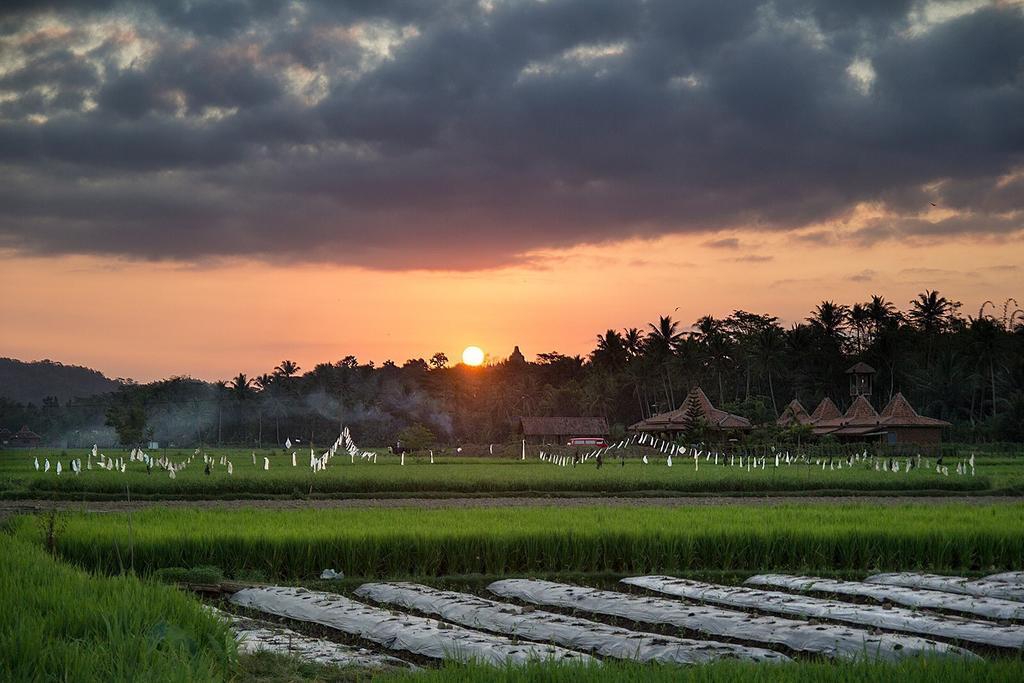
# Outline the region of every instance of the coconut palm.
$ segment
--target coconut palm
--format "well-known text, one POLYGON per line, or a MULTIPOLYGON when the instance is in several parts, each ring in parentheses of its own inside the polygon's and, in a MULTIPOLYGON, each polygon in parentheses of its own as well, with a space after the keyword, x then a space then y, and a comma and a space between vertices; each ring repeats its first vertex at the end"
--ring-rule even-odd
POLYGON ((649 330, 646 339, 646 345, 647 351, 660 360, 672 355, 678 342, 683 338, 683 334, 679 331, 679 323, 669 316, 660 316, 657 323, 648 323, 649 330))
POLYGON ((301 369, 299 365, 293 361, 285 359, 279 365, 274 368, 274 374, 287 379, 293 377, 301 369))
POLYGON ((700 346, 704 359, 704 364, 711 367, 716 376, 719 392, 719 403, 725 403, 724 392, 723 369, 732 362, 731 347, 730 340, 725 327, 724 321, 718 320, 711 316, 703 316, 693 325, 696 329, 694 334, 700 346))
POLYGON ((960 302, 950 300, 933 290, 927 290, 910 302, 911 306, 908 317, 919 330, 929 335, 933 335, 948 328, 955 318, 956 312, 961 306, 960 302))
POLYGON ((867 304, 856 303, 850 308, 849 317, 849 321, 855 332, 855 345, 857 353, 861 353, 863 349, 863 339, 870 322, 870 316, 867 304))
POLYGON ((760 368, 766 373, 769 386, 769 390, 774 413, 777 417, 778 412, 774 389, 773 376, 773 370, 777 368, 781 362, 785 348, 785 336, 783 330, 777 325, 771 325, 762 329, 755 333, 755 355, 760 368))
POLYGON ((1003 330, 997 321, 989 317, 969 318, 970 346, 978 368, 987 373, 991 391, 992 409, 992 416, 997 415, 996 370, 996 362, 999 356, 1003 330))
POLYGON ((273 403, 274 399, 272 392, 274 384, 274 376, 265 373, 252 379, 252 385, 257 390, 258 426, 257 443, 259 448, 262 448, 262 419, 265 408, 273 403))
POLYGON ((870 300, 866 305, 867 313, 872 325, 872 332, 874 336, 877 336, 882 328, 891 321, 899 320, 900 315, 895 306, 880 295, 872 295, 870 300))
POLYGON ((218 446, 222 445, 222 402, 224 397, 229 393, 227 381, 216 381, 214 385, 215 398, 217 406, 217 436, 218 446))
POLYGON ((830 300, 826 300, 819 304, 807 320, 812 327, 823 333, 826 337, 841 344, 845 339, 845 333, 849 320, 849 309, 844 305, 839 305, 830 300))
POLYGON ((597 335, 597 346, 591 354, 591 361, 597 366, 612 369, 617 369, 624 366, 628 357, 621 333, 609 328, 604 335, 597 335))
POLYGON ((626 328, 622 335, 623 345, 630 359, 636 358, 642 353, 644 340, 643 333, 639 328, 626 328))
POLYGON ((239 373, 231 382, 230 388, 236 399, 241 400, 245 400, 252 395, 252 381, 243 373, 239 373))
POLYGON ((667 403, 675 408, 674 388, 669 367, 669 363, 679 342, 683 337, 683 333, 679 331, 679 323, 668 316, 660 316, 657 323, 648 323, 649 330, 645 342, 645 349, 648 355, 662 366, 662 382, 667 403))

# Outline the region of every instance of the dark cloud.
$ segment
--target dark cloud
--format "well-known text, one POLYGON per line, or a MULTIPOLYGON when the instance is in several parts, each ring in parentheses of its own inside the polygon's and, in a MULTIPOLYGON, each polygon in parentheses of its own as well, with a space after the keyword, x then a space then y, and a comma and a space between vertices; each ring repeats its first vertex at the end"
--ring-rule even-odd
POLYGON ((877 273, 874 269, 865 269, 857 273, 850 275, 847 279, 854 282, 870 282, 876 277, 877 273))
MULTIPOLYGON (((450 1, 364 0, 346 2, 269 0, 94 2, 5 3, 0 15, 0 165, 0 246, 32 253, 97 253, 188 260, 236 256, 324 260, 386 268, 476 268, 517 261, 530 250, 674 233, 751 229, 791 231, 797 240, 828 245, 842 236, 818 226, 867 201, 887 208, 889 217, 853 227, 855 241, 1014 234, 1024 230, 1024 10, 992 5, 929 27, 911 25, 922 5, 908 2, 650 0, 450 1)), ((717 238, 706 245, 738 250, 738 238, 717 238)))
POLYGON ((731 250, 740 248, 740 242, 738 238, 730 237, 732 238, 721 238, 704 242, 703 245, 704 246, 716 249, 729 249, 731 250))

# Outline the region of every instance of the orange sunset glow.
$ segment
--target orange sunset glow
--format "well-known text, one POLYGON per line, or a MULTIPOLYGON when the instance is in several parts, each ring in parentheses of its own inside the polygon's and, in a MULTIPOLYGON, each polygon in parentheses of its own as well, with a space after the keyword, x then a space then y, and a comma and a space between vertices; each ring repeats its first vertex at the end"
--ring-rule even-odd
POLYGON ((903 306, 921 290, 936 286, 963 301, 968 314, 986 300, 1000 301, 1020 290, 1024 249, 1020 241, 952 239, 913 247, 913 258, 888 246, 840 249, 802 244, 784 235, 740 235, 743 251, 709 247, 705 237, 676 237, 535 253, 528 264, 471 272, 444 271, 384 272, 311 264, 276 265, 259 261, 191 266, 90 257, 41 258, 5 256, 0 269, 0 290, 19 293, 5 302, 7 323, 0 327, 0 346, 7 355, 27 359, 53 358, 100 369, 110 376, 148 380, 185 373, 212 381, 242 371, 251 375, 271 368, 286 354, 305 367, 351 354, 377 362, 429 356, 438 350, 458 359, 468 338, 502 359, 518 344, 528 358, 545 351, 584 355, 593 348, 593 336, 609 327, 641 326, 667 312, 688 324, 704 314, 726 315, 735 309, 772 312, 788 323, 801 321, 820 299, 860 300, 877 291, 903 306), (746 260, 752 252, 763 260, 746 260))

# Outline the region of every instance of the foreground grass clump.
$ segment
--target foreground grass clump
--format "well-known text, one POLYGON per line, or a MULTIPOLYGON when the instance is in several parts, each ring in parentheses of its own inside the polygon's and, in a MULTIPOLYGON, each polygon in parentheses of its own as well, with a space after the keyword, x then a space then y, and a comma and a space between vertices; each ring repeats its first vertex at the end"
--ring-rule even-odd
MULTIPOLYGON (((217 464, 222 456, 233 461, 233 476, 218 464, 206 475, 201 457, 171 479, 159 469, 149 473, 141 462, 128 462, 125 473, 92 468, 76 476, 68 470, 69 458, 78 457, 86 464, 89 452, 79 448, 61 454, 60 450, 0 451, 0 493, 3 497, 124 498, 128 486, 133 498, 239 498, 269 496, 299 497, 363 495, 500 494, 527 492, 582 494, 606 492, 631 493, 657 491, 700 494, 735 493, 914 492, 967 492, 1008 491, 1024 488, 1024 458, 978 456, 977 476, 942 475, 924 467, 908 473, 877 472, 867 463, 830 471, 807 464, 748 470, 702 462, 698 470, 691 459, 677 457, 673 468, 665 467, 665 457, 653 449, 632 449, 623 467, 618 464, 615 451, 599 471, 593 461, 571 468, 540 462, 532 451, 528 460, 492 458, 438 457, 432 466, 427 456, 407 456, 405 467, 395 455, 379 454, 377 465, 339 455, 323 473, 310 473, 308 449, 298 452, 294 468, 290 456, 279 450, 208 449, 217 464), (33 463, 37 457, 42 464, 49 458, 54 468, 50 472, 36 471, 33 463), (55 469, 57 459, 63 460, 65 473, 57 477, 55 469), (639 461, 641 454, 648 454, 652 464, 645 466, 639 461), (270 459, 270 471, 263 471, 263 457, 270 459)), ((161 451, 160 455, 182 462, 192 451, 161 451)), ((122 450, 107 455, 127 457, 122 450)))
POLYGON ((604 683, 608 682, 651 683, 880 683, 894 681, 902 683, 990 683, 1024 680, 1024 663, 1019 659, 988 662, 969 662, 931 658, 905 660, 899 663, 854 663, 804 662, 776 665, 724 662, 692 667, 679 667, 606 662, 601 666, 556 666, 537 664, 521 667, 497 668, 482 666, 453 665, 438 669, 393 674, 373 679, 393 683, 448 683, 452 682, 507 683, 604 683))
POLYGON ((0 681, 192 681, 225 680, 236 668, 235 647, 227 628, 203 611, 198 601, 174 589, 134 578, 96 576, 54 560, 38 547, 0 535, 0 681))
MULTIPOLYGON (((54 543, 61 556, 100 571, 119 573, 133 557, 136 570, 148 573, 160 568, 214 565, 232 577, 251 570, 269 578, 309 578, 332 566, 351 577, 439 576, 449 574, 528 574, 532 572, 658 572, 704 570, 889 570, 915 568, 960 570, 1020 567, 1024 562, 1024 504, 964 505, 912 504, 880 508, 869 504, 795 504, 767 507, 754 505, 666 508, 548 507, 544 508, 296 510, 209 510, 153 508, 132 514, 130 527, 126 514, 70 515, 54 543)), ((20 538, 45 543, 35 519, 21 516, 10 523, 20 538)))

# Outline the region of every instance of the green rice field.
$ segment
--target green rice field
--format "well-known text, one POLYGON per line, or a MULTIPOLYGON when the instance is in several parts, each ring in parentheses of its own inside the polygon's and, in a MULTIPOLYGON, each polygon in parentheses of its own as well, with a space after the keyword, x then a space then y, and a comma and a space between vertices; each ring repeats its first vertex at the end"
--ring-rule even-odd
MULTIPOLYGON (((404 467, 396 456, 379 453, 377 465, 338 455, 324 472, 310 473, 307 451, 295 467, 282 451, 257 451, 234 449, 208 449, 216 463, 207 476, 201 456, 171 479, 165 471, 129 462, 124 473, 95 469, 73 474, 69 460, 88 451, 0 451, 0 497, 55 500, 200 499, 494 496, 528 494, 595 496, 594 505, 545 507, 288 509, 246 507, 242 501, 229 508, 152 507, 128 513, 65 512, 7 517, 0 535, 0 601, 17 606, 0 616, 0 680, 163 681, 370 681, 414 683, 441 681, 694 681, 1003 681, 1024 679, 1024 660, 1010 655, 983 662, 912 658, 897 664, 835 663, 809 658, 777 667, 726 661, 688 668, 607 661, 599 667, 535 664, 503 668, 462 664, 431 665, 416 671, 374 671, 309 664, 281 655, 238 655, 226 628, 204 612, 198 599, 159 581, 273 581, 347 593, 367 579, 410 579, 477 593, 495 577, 529 576, 611 587, 625 574, 659 572, 732 584, 755 572, 779 570, 858 579, 873 571, 913 569, 974 575, 1024 567, 1024 502, 903 502, 880 506, 855 498, 864 494, 975 496, 1024 492, 1024 459, 1005 454, 977 456, 976 475, 940 475, 932 468, 909 472, 877 472, 865 462, 832 470, 804 465, 743 469, 677 457, 669 469, 663 456, 646 449, 651 465, 641 464, 638 449, 622 465, 610 458, 599 470, 592 461, 574 467, 508 457, 406 456, 404 467), (601 494, 664 495, 773 494, 795 496, 786 503, 674 507, 601 507, 601 494), (318 581, 319 572, 328 567, 344 571, 344 581, 318 581), (51 459, 51 472, 36 472, 32 459, 51 459), (848 495, 844 502, 814 500, 815 495, 848 495), (220 463, 221 456, 233 461, 233 476, 220 463), (64 466, 59 478, 53 470, 58 459, 64 466)), ((179 463, 192 451, 160 451, 179 463)))
POLYGON ((479 666, 450 666, 440 669, 389 675, 386 680, 398 683, 446 683, 453 681, 488 683, 582 683, 611 681, 629 683, 816 683, 826 680, 841 683, 887 683, 894 680, 903 683, 1000 683, 1023 680, 1024 664, 1019 660, 984 662, 947 661, 931 659, 911 659, 897 664, 805 662, 769 666, 725 661, 693 667, 679 667, 607 662, 601 666, 565 666, 555 667, 539 665, 503 668, 479 666))
POLYGON ((37 546, 0 534, 0 663, 0 681, 129 681, 133 680, 186 681, 226 680, 237 667, 234 642, 227 628, 207 614, 194 598, 170 587, 128 576, 104 576, 89 573, 53 559, 37 546))
MULTIPOLYGON (((1010 494, 1024 492, 1024 457, 1002 455, 978 456, 975 476, 954 474, 955 461, 946 458, 951 473, 946 477, 929 468, 897 473, 877 471, 864 462, 834 470, 803 464, 753 469, 717 465, 702 460, 696 469, 692 458, 676 458, 670 469, 664 456, 646 448, 650 465, 641 464, 639 450, 626 459, 624 466, 609 458, 599 470, 593 461, 566 468, 538 460, 535 454, 525 461, 514 458, 437 457, 433 465, 425 455, 407 456, 405 467, 393 454, 379 455, 377 465, 342 455, 333 459, 326 470, 313 474, 308 467, 308 451, 298 454, 296 467, 291 467, 291 457, 279 451, 255 451, 257 465, 252 463, 253 450, 215 449, 207 451, 217 462, 208 476, 199 457, 172 479, 161 469, 148 474, 143 463, 129 462, 125 473, 95 469, 75 475, 68 466, 74 457, 87 461, 87 450, 58 451, 39 449, 0 452, 0 498, 124 499, 128 492, 136 499, 264 498, 269 497, 307 498, 326 497, 525 494, 530 493, 584 495, 607 493, 734 494, 933 493, 1010 494), (36 471, 33 463, 37 457, 41 465, 49 458, 53 468, 50 472, 36 471), (222 456, 233 462, 232 476, 219 463, 222 456), (55 475, 56 461, 63 462, 64 473, 55 475), (263 469, 264 455, 271 460, 269 472, 263 469)), ((159 451, 175 462, 187 459, 192 451, 159 451)), ((107 454, 128 457, 125 452, 107 454)))
MULTIPOLYGON (((551 507, 540 508, 291 510, 254 509, 210 510, 153 508, 133 513, 60 515, 61 527, 53 542, 60 556, 90 569, 114 573, 133 567, 143 575, 162 567, 219 566, 230 576, 250 570, 271 578, 308 578, 331 566, 356 577, 438 576, 448 574, 528 574, 532 572, 627 572, 715 570, 782 570, 1009 569, 1024 566, 1024 503, 981 505, 895 505, 794 503, 768 507, 749 505, 665 508, 551 507)), ((7 522, 17 537, 25 542, 45 542, 37 517, 21 516, 7 522)))
POLYGON ((308 664, 278 655, 237 655, 225 627, 202 610, 198 599, 155 580, 188 580, 189 575, 280 581, 346 593, 365 579, 408 578, 473 591, 497 577, 558 575, 577 583, 610 584, 624 573, 657 571, 733 582, 752 572, 779 569, 856 577, 875 570, 918 569, 974 574, 1024 566, 1024 503, 874 505, 795 502, 771 507, 753 505, 665 508, 566 507, 309 510, 152 508, 132 513, 65 513, 9 517, 0 536, 0 601, 16 607, 0 615, 0 680, 161 681, 372 681, 389 683, 571 681, 809 682, 814 681, 1011 681, 1024 677, 1024 659, 1011 655, 983 661, 911 659, 894 664, 859 662, 834 663, 807 657, 781 666, 724 661, 691 667, 605 661, 599 666, 559 666, 538 663, 502 668, 468 664, 431 665, 417 671, 373 671, 308 664), (324 567, 340 568, 348 577, 342 582, 318 582, 315 578, 324 567))

